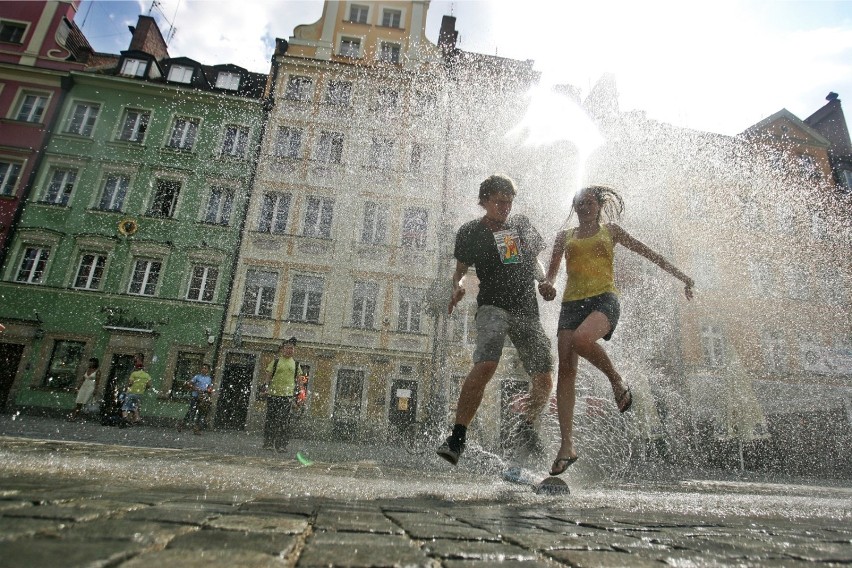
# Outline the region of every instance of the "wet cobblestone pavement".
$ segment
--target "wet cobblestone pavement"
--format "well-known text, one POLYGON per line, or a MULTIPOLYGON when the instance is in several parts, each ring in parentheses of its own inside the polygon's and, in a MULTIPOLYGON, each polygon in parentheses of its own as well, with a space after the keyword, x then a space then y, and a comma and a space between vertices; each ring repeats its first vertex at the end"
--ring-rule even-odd
POLYGON ((383 459, 381 451, 374 451, 375 460, 358 454, 370 448, 335 449, 348 459, 321 459, 328 448, 313 447, 314 464, 305 466, 292 457, 263 453, 239 438, 168 438, 201 446, 193 450, 176 443, 156 447, 149 441, 162 439, 162 428, 128 434, 116 429, 91 430, 93 440, 58 440, 35 436, 61 426, 42 418, 32 430, 11 428, 8 419, 0 423, 0 566, 120 566, 124 567, 195 566, 430 566, 434 567, 529 566, 615 567, 620 566, 839 566, 852 564, 852 487, 832 483, 791 485, 765 482, 695 479, 649 483, 596 483, 568 478, 572 496, 539 496, 526 487, 501 481, 497 476, 437 464, 421 471, 383 459))

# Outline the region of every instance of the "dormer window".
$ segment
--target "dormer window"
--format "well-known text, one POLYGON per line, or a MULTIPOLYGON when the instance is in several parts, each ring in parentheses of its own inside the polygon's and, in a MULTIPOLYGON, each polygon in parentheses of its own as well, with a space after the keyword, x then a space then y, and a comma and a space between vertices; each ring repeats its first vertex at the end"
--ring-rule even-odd
POLYGON ((361 42, 360 38, 348 37, 343 37, 341 40, 339 55, 344 57, 357 58, 361 57, 361 42))
POLYGON ((400 10, 392 9, 385 8, 382 15, 382 26, 387 27, 400 28, 402 13, 400 10))
POLYGON ((21 44, 26 30, 26 25, 22 23, 7 21, 0 21, 0 42, 3 42, 17 44, 21 44))
POLYGON ((131 58, 126 58, 123 63, 120 74, 124 76, 135 77, 144 77, 147 69, 148 62, 144 60, 131 58))
POLYGON ((228 72, 219 72, 216 81, 216 88, 231 90, 237 91, 239 87, 240 77, 239 73, 228 72))
POLYGON ((349 21, 362 24, 367 24, 368 22, 369 7, 365 5, 353 4, 350 7, 349 21))
POLYGON ((384 62, 393 63, 399 63, 401 46, 399 44, 388 42, 382 42, 379 54, 379 60, 384 62))
POLYGON ((186 84, 190 84, 192 80, 194 69, 191 67, 180 65, 173 65, 169 70, 168 81, 186 84))

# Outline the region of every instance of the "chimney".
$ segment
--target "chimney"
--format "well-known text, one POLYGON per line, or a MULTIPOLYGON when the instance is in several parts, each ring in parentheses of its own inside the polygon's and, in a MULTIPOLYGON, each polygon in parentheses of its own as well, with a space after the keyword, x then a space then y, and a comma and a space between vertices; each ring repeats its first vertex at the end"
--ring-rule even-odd
POLYGON ((154 57, 158 61, 169 58, 166 43, 156 22, 152 17, 140 15, 136 26, 128 26, 132 34, 129 50, 141 51, 154 57))
POLYGON ((444 15, 442 19, 439 35, 439 39, 438 44, 445 59, 451 54, 455 52, 458 37, 458 33, 455 28, 456 18, 453 16, 444 15))

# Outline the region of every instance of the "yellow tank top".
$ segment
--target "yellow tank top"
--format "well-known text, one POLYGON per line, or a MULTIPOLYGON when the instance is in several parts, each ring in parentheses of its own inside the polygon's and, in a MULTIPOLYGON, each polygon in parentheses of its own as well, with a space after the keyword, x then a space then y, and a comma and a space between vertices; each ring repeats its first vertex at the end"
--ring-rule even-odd
POLYGON ((613 269, 614 245, 610 232, 605 225, 601 225, 599 231, 593 236, 581 239, 574 237, 577 228, 571 230, 566 234, 565 251, 566 260, 567 282, 563 295, 563 302, 579 300, 599 295, 607 292, 618 293, 614 283, 613 269))

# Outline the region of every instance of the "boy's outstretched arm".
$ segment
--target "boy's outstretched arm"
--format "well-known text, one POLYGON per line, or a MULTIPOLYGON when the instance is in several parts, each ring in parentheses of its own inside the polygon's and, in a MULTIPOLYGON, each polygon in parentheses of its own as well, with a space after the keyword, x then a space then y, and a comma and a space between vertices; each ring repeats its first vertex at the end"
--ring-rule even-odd
POLYGON ((452 314, 453 310, 457 303, 461 301, 465 294, 465 290, 462 285, 462 281, 466 274, 469 268, 469 266, 457 260, 456 268, 452 276, 452 293, 448 308, 448 314, 452 314))
POLYGON ((559 231, 556 236, 551 255, 549 266, 544 280, 539 283, 539 291, 545 300, 550 301, 554 299, 556 295, 556 290, 553 282, 557 276, 564 252, 565 235, 566 231, 559 231))
POLYGON ((643 256, 680 280, 685 284, 685 294, 688 299, 692 299, 693 293, 694 281, 672 264, 660 254, 633 237, 618 225, 610 224, 609 228, 615 242, 636 253, 643 256))

